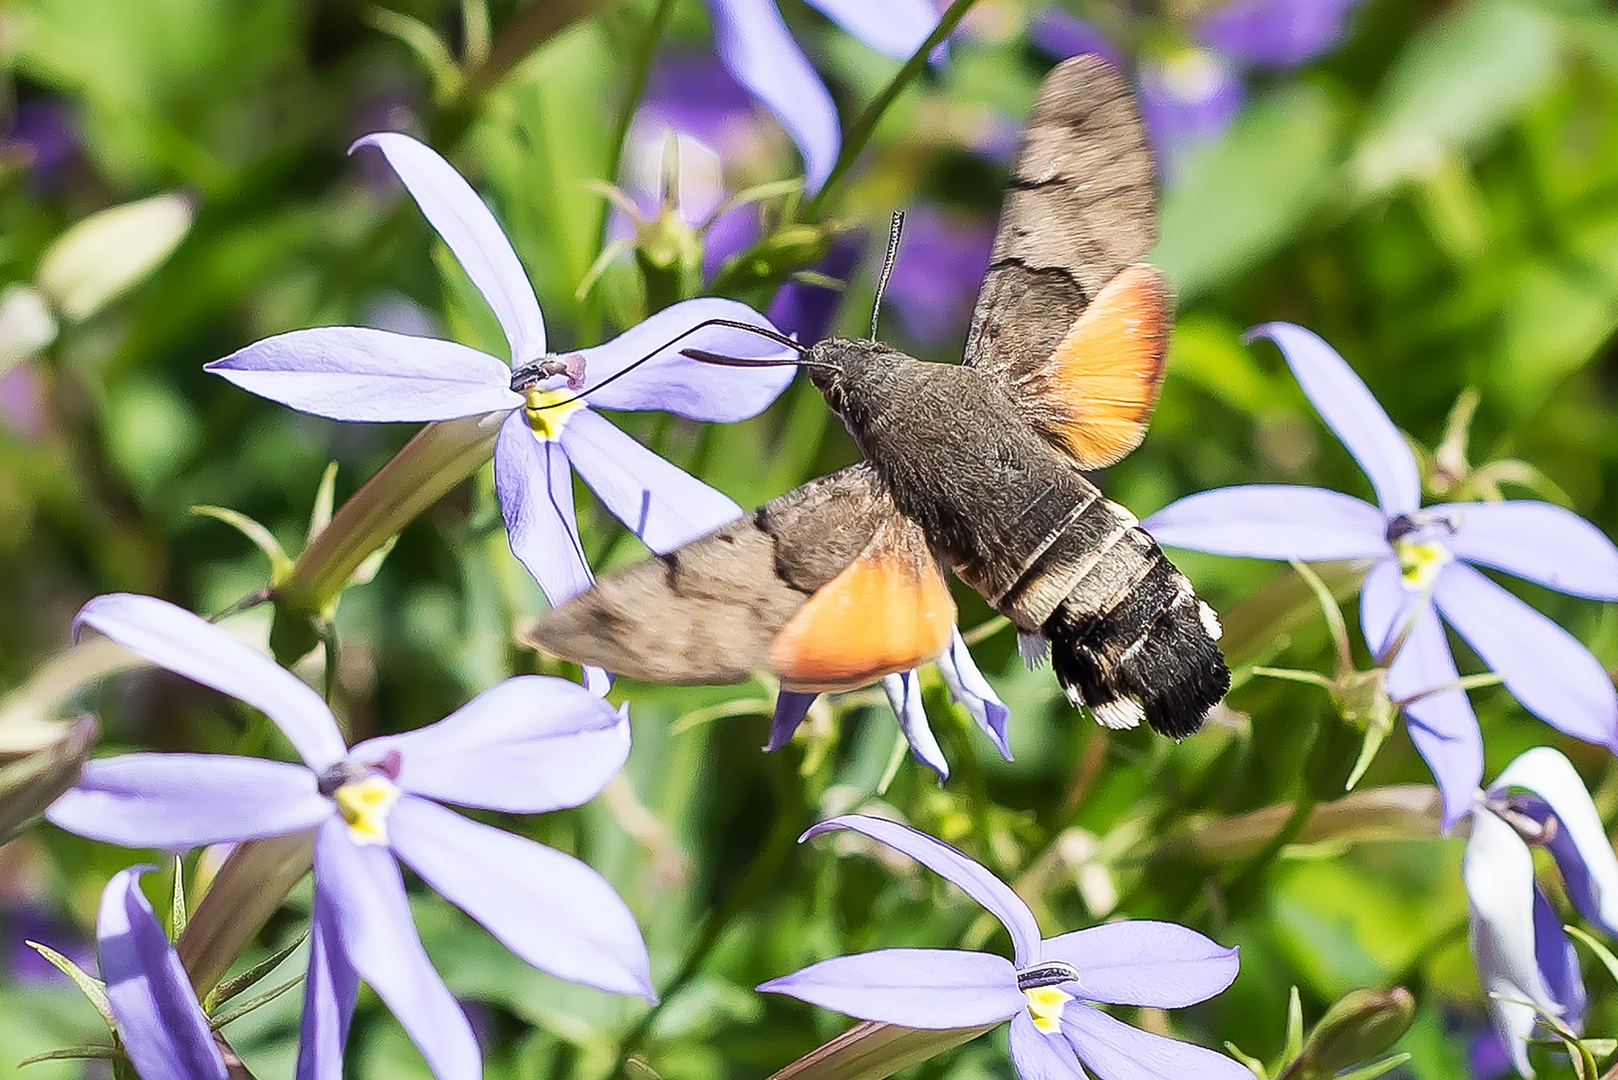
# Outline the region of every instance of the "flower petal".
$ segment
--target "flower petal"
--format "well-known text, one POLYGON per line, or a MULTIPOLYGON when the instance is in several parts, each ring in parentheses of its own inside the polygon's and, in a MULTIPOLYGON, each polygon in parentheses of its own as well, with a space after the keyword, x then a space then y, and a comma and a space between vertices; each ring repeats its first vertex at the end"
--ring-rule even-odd
POLYGON ((1247 485, 1202 492, 1177 501, 1143 521, 1142 525, 1161 545, 1242 557, 1311 561, 1385 556, 1390 551, 1385 536, 1386 521, 1380 511, 1363 501, 1326 489, 1287 485, 1247 485))
POLYGON ((1055 7, 1046 6, 1029 27, 1029 43, 1052 57, 1063 59, 1078 55, 1095 54, 1102 57, 1115 67, 1123 67, 1123 56, 1111 42, 1090 24, 1055 7))
POLYGON ((1465 692, 1455 688, 1433 692, 1437 687, 1453 686, 1458 677, 1443 628, 1430 603, 1403 586, 1397 564, 1389 560, 1374 567, 1365 580, 1361 597, 1361 614, 1365 637, 1375 655, 1381 653, 1389 640, 1401 630, 1414 603, 1422 604, 1411 630, 1387 675, 1387 690, 1394 700, 1403 700, 1410 737, 1435 776, 1444 802, 1443 827, 1446 831, 1468 813, 1482 777, 1483 749, 1480 729, 1465 692))
POLYGON ((771 752, 779 750, 790 742, 798 727, 804 720, 818 693, 797 692, 783 689, 778 692, 771 727, 770 738, 764 750, 771 752))
POLYGON ((1437 505, 1426 509, 1430 513, 1449 516, 1458 522, 1456 533, 1445 543, 1460 558, 1496 568, 1564 592, 1599 599, 1618 599, 1618 547, 1594 525, 1568 510, 1540 501, 1505 501, 1437 505))
POLYGON ((1561 1018, 1577 1031, 1582 1030, 1587 1003, 1587 996, 1579 966, 1577 953, 1558 915, 1541 889, 1536 886, 1534 892, 1534 909, 1536 962, 1547 989, 1563 1009, 1561 1018))
POLYGON ((1471 950, 1497 1031, 1523 1076, 1534 1075, 1528 1065, 1526 1040, 1535 1025, 1535 1013, 1526 1001, 1555 1012, 1558 1008, 1540 974, 1535 945, 1533 863, 1530 851, 1514 828, 1491 813, 1481 810, 1473 814, 1471 832, 1463 858, 1462 874, 1469 901, 1471 950))
POLYGON ((185 970, 138 885, 139 876, 149 867, 136 867, 116 873, 102 893, 97 925, 101 975, 122 1043, 138 1074, 148 1078, 173 1077, 189 1080, 225 1080, 227 1073, 223 1058, 185 970))
POLYGON ((717 298, 696 298, 667 307, 603 345, 583 350, 585 391, 589 405, 601 408, 627 410, 662 410, 703 421, 732 422, 752 417, 772 403, 795 377, 795 366, 745 368, 714 365, 683 356, 681 350, 698 348, 723 356, 763 360, 795 360, 798 352, 758 334, 721 325, 693 329, 710 319, 724 319, 773 331, 777 328, 766 318, 741 302, 717 298), (617 378, 634 363, 634 370, 617 378))
POLYGON ((1014 967, 1001 956, 971 951, 898 948, 831 958, 759 986, 757 990, 788 995, 819 1006, 863 1019, 919 1029, 950 1029, 997 1023, 1025 1010, 1026 1000, 1017 987, 1014 967))
POLYGON ((891 0, 879 5, 866 0, 809 0, 810 4, 838 24, 851 35, 873 49, 895 59, 906 59, 922 46, 939 21, 939 9, 927 0, 891 0))
POLYGON ((1061 1034, 1046 1035, 1036 1028, 1029 1013, 1024 1009, 1012 1018, 1009 1033, 1009 1048, 1016 1076, 1021 1080, 1091 1080, 1080 1066, 1071 1046, 1061 1034))
POLYGON ((1347 15, 1361 0, 1236 0, 1211 9, 1197 20, 1196 34, 1204 43, 1250 63, 1280 68, 1295 68, 1329 52, 1343 39, 1347 15))
POLYGON ((724 65, 734 78, 774 114, 803 155, 808 190, 817 190, 829 176, 839 148, 839 130, 836 109, 826 88, 789 34, 773 0, 710 0, 716 48, 724 65))
POLYGON ((376 991, 423 1055, 437 1080, 474 1080, 481 1075, 481 1055, 468 1020, 429 961, 412 920, 397 862, 387 847, 356 845, 347 838, 347 826, 335 817, 322 826, 316 840, 314 858, 316 892, 324 892, 330 904, 342 949, 358 975, 376 991))
POLYGON ((1196 1077, 1200 1080, 1252 1080, 1252 1073, 1234 1059, 1199 1046, 1136 1029, 1096 1009, 1073 1002, 1064 1010, 1061 1019, 1062 1031, 1085 1067, 1101 1080, 1161 1080, 1166 1077, 1196 1077))
POLYGON ((1038 927, 1031 910, 1019 896, 986 869, 956 849, 928 835, 901 823, 859 814, 849 814, 818 823, 804 833, 799 842, 825 832, 845 829, 857 832, 911 857, 961 889, 997 918, 1007 929, 1014 946, 1015 961, 1019 966, 1039 957, 1040 937, 1038 927))
POLYGON ((1063 960, 1080 970, 1079 992, 1085 1000, 1175 1009, 1206 1000, 1228 987, 1239 971, 1238 949, 1224 948, 1198 932, 1173 923, 1142 920, 1130 920, 1101 925, 1047 939, 1041 946, 1041 960, 1063 960))
POLYGON ((237 698, 265 713, 278 727, 308 765, 318 771, 342 758, 346 748, 329 709, 317 693, 288 671, 220 627, 163 600, 134 594, 109 594, 92 599, 80 610, 74 627, 88 625, 159 666, 237 698))
POLYGON ((358 977, 342 951, 338 929, 329 899, 324 893, 317 891, 314 897, 309 939, 310 954, 306 975, 295 1080, 341 1080, 344 1051, 357 999, 358 977))
POLYGON ((1608 934, 1618 936, 1618 862, 1598 812, 1580 776, 1565 756, 1551 747, 1537 747, 1524 752, 1505 769, 1490 788, 1491 795, 1502 795, 1515 787, 1532 793, 1557 820, 1549 846, 1561 870, 1571 900, 1583 916, 1607 930, 1608 934))
POLYGON ((425 800, 406 795, 394 806, 389 819, 391 846, 431 887, 476 919, 523 961, 557 976, 609 991, 656 999, 650 980, 648 953, 633 915, 609 882, 577 859, 518 836, 474 822, 425 800))
POLYGON ((400 133, 387 132, 368 135, 355 142, 349 152, 367 144, 380 149, 433 228, 437 231, 496 314, 511 346, 513 365, 527 362, 546 354, 546 335, 541 309, 522 265, 489 208, 462 177, 445 159, 419 141, 400 133))
POLYGON ((1215 51, 1186 45, 1160 58, 1146 57, 1139 66, 1141 112, 1163 172, 1166 176, 1175 177, 1187 150, 1218 139, 1236 119, 1247 94, 1236 64, 1215 51))
POLYGON ((594 584, 577 531, 570 464, 559 442, 537 440, 522 411, 516 409, 501 427, 494 453, 495 483, 512 551, 538 582, 552 606, 557 606, 594 584))
POLYGON ((346 421, 415 422, 455 418, 515 408, 523 399, 509 389, 510 372, 505 362, 453 342, 356 327, 329 327, 295 331, 267 338, 204 366, 204 370, 218 374, 239 387, 304 412, 346 421))
POLYGON ((372 739, 353 748, 353 760, 378 761, 390 751, 399 752, 398 786, 406 792, 445 802, 512 813, 541 813, 580 805, 595 796, 622 767, 630 748, 630 728, 626 714, 583 687, 556 677, 528 675, 508 679, 485 691, 444 720, 413 731, 372 739))
POLYGON ((1466 564, 1453 562, 1441 570, 1433 591, 1438 608, 1527 709, 1564 732, 1587 741, 1608 746, 1618 745, 1618 694, 1600 662, 1564 629, 1466 564))
POLYGON ((948 778, 948 764, 931 730, 925 713, 919 681, 918 673, 914 669, 882 677, 881 683, 904 736, 917 760, 936 773, 941 783, 948 778))
POLYGON ((990 738, 1006 761, 1012 760, 1006 731, 1009 718, 1009 710, 977 667, 958 627, 953 630, 951 646, 936 662, 955 702, 966 708, 976 723, 990 738))
POLYGON ((1254 327, 1248 337, 1267 337, 1277 344, 1311 403, 1366 472, 1376 492, 1381 508, 1389 516, 1413 511, 1419 507, 1420 483, 1416 461, 1403 437, 1359 377, 1335 350, 1312 332, 1291 324, 1276 322, 1254 327))
POLYGON ((741 516, 743 511, 733 500, 648 450, 596 412, 584 408, 568 418, 560 442, 574 468, 607 508, 656 553, 667 553, 741 516))
POLYGON ((283 835, 314 826, 332 815, 334 804, 316 792, 316 774, 300 765, 225 755, 140 753, 90 761, 84 766, 78 783, 49 806, 44 816, 59 827, 82 836, 127 847, 181 850, 211 844, 283 835))

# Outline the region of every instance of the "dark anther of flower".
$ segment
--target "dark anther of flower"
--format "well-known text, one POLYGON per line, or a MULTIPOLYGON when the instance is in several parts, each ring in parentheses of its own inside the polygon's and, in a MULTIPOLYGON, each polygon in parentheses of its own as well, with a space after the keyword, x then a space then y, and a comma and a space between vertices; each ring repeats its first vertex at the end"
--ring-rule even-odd
POLYGON ((581 353, 576 352, 563 355, 552 354, 513 370, 510 386, 513 392, 523 394, 539 387, 541 383, 556 376, 565 376, 568 389, 575 391, 582 389, 585 383, 586 359, 581 353))
POLYGON ((1080 975, 1077 969, 1071 965, 1060 961, 1047 961, 1027 967, 1017 972, 1017 989, 1024 991, 1066 983, 1079 983, 1080 975))
POLYGON ((1451 537, 1459 531, 1461 522, 1459 514, 1444 514, 1425 511, 1419 511, 1414 513, 1400 514, 1390 519, 1386 528, 1385 535, 1388 543, 1393 544, 1429 526, 1441 526, 1451 537))
POLYGON ((391 781, 398 781, 402 765, 402 755, 394 748, 375 761, 344 760, 335 763, 317 775, 317 792, 330 799, 342 786, 363 781, 367 776, 376 773, 391 781))

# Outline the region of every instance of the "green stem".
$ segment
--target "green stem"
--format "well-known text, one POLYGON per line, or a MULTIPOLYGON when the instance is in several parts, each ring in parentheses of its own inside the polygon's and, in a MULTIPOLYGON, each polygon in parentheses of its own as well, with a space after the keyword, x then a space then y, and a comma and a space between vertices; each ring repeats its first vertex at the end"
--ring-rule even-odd
POLYGON ((750 869, 723 906, 709 911, 679 971, 659 992, 659 1001, 648 1010, 624 1038, 616 1061, 608 1076, 629 1076, 625 1068, 627 1062, 639 1049, 647 1033, 668 1002, 698 973, 725 931, 734 920, 778 884, 779 874, 804 827, 800 795, 795 772, 785 760, 778 756, 772 759, 772 772, 781 801, 771 833, 750 869))
POLYGON ((1288 817, 1281 827, 1232 881, 1227 891, 1231 908, 1237 909, 1245 905, 1247 897, 1255 888, 1268 868, 1280 854, 1284 848, 1296 840, 1310 820, 1319 801, 1304 787, 1299 793, 1288 817))
MULTIPOLYGON (((603 179, 609 184, 617 183, 626 142, 633 119, 644 97, 653 61, 675 5, 673 0, 658 0, 631 65, 631 78, 613 128, 603 179)), ((604 249, 612 204, 604 199, 597 226, 595 250, 604 249)))
POLYGON ((926 66, 930 53, 950 35, 977 0, 954 0, 930 35, 906 61, 891 81, 849 126, 832 169, 822 187, 804 207, 802 220, 818 220, 831 192, 843 179, 869 140, 877 124, 890 106, 926 66))
POLYGON ((244 842, 233 850, 193 913, 175 945, 199 998, 205 998, 311 867, 314 832, 310 831, 244 842))
POLYGON ((429 424, 336 512, 331 522, 300 554, 285 582, 276 590, 279 600, 288 608, 313 616, 322 614, 369 555, 488 460, 505 413, 492 413, 429 424))

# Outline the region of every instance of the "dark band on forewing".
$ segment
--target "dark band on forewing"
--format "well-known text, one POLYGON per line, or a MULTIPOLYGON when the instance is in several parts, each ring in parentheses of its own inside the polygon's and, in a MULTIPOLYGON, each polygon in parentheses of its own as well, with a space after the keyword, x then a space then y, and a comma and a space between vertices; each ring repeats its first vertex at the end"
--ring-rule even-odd
POLYGON ((1044 364, 1075 319, 1106 282, 1145 254, 1155 240, 1155 177, 1151 154, 1130 88, 1116 71, 1096 57, 1077 57, 1058 66, 1049 77, 1029 119, 1004 206, 989 270, 975 310, 965 355, 966 364, 1004 369, 1014 382, 1022 366, 1044 364))

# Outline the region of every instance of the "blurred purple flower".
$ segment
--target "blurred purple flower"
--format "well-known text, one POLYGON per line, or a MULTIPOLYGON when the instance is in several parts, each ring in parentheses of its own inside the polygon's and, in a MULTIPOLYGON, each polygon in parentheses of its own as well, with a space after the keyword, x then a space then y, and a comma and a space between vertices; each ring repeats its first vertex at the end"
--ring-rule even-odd
MULTIPOLYGON (((1178 46, 1139 55, 1137 74, 1141 89, 1142 111, 1164 174, 1172 176, 1182 151, 1221 135, 1240 111, 1245 95, 1242 73, 1248 67, 1283 69, 1296 68, 1329 52, 1345 36, 1347 16, 1361 0, 1232 0, 1196 17, 1184 29, 1188 40, 1178 46)), ((1058 59, 1093 52, 1122 67, 1125 56, 1092 26, 1052 6, 1038 17, 1029 31, 1033 45, 1058 59)))
POLYGON ((1469 901, 1471 948, 1497 1034, 1519 1073, 1532 1078, 1526 1045, 1538 1021, 1534 1006, 1556 1016, 1577 1032, 1582 1029, 1586 998, 1575 951, 1546 895, 1536 885, 1529 841, 1549 847, 1571 901, 1582 916, 1610 936, 1618 937, 1618 862, 1594 804, 1572 764, 1554 748, 1538 747, 1525 752, 1506 768, 1487 792, 1477 793, 1462 870, 1469 901))
POLYGON ((238 698, 268 715, 304 761, 299 764, 222 755, 132 754, 89 762, 78 784, 49 808, 46 818, 68 831, 123 846, 180 849, 315 830, 314 899, 298 1073, 307 1080, 337 1077, 360 978, 388 1004, 439 1078, 476 1077, 480 1071, 480 1054, 468 1021, 427 958, 410 915, 398 861, 406 862, 428 885, 476 919, 524 961, 559 977, 607 990, 652 998, 646 950, 631 912, 606 880, 577 859, 448 811, 440 803, 523 815, 576 806, 593 797, 621 767, 629 751, 628 717, 580 686, 550 677, 522 676, 499 683, 439 723, 408 733, 374 738, 347 750, 331 713, 313 689, 221 628, 156 598, 116 593, 87 603, 77 619, 154 663, 238 698))
POLYGON ((992 221, 952 216, 924 205, 906 214, 903 251, 895 263, 885 300, 898 312, 906 332, 919 343, 936 348, 963 341, 976 297, 989 264, 995 229, 992 221))
POLYGON ((38 98, 21 103, 16 110, 11 130, 3 140, 7 146, 19 149, 27 153, 30 185, 36 194, 62 188, 80 158, 80 148, 77 117, 72 107, 62 99, 38 98))
POLYGON ((1618 747, 1618 696, 1602 665, 1569 633, 1479 572, 1473 564, 1496 568, 1567 593, 1600 599, 1618 599, 1618 549, 1599 530, 1569 511, 1538 501, 1440 504, 1422 509, 1419 470, 1410 448, 1362 382, 1336 352, 1313 333, 1288 323, 1271 323, 1250 332, 1276 342, 1309 399, 1369 476, 1378 506, 1334 491, 1290 485, 1248 485, 1201 493, 1179 500, 1142 523, 1160 544, 1233 556, 1298 560, 1375 559, 1361 591, 1361 622, 1367 644, 1381 662, 1390 659, 1388 691, 1403 704, 1413 738, 1444 794, 1446 828, 1467 814, 1482 774, 1482 737, 1465 692, 1453 686, 1458 677, 1439 614, 1453 626, 1528 710, 1569 735, 1594 743, 1618 747))
POLYGON ((603 345, 559 357, 548 353, 542 313, 519 260, 487 207, 451 165, 425 145, 399 133, 380 133, 355 143, 379 148, 495 313, 508 339, 514 371, 497 358, 455 343, 357 327, 308 328, 268 338, 205 366, 239 386, 308 413, 352 421, 431 421, 509 410, 494 450, 496 487, 513 551, 556 605, 582 591, 592 582, 576 529, 570 468, 577 470, 605 505, 654 551, 663 554, 741 514, 735 502, 643 448, 593 409, 662 409, 702 421, 733 421, 753 416, 775 399, 792 377, 792 367, 717 368, 682 357, 680 349, 696 345, 722 354, 782 358, 794 355, 752 334, 716 326, 680 337, 706 319, 723 318, 769 328, 767 320, 738 301, 703 298, 674 305, 603 345), (629 378, 616 378, 632 364, 648 357, 629 378))
MULTIPOLYGON (((768 309, 769 320, 785 332, 794 335, 799 341, 818 342, 831 333, 839 307, 846 295, 845 291, 806 281, 789 278, 780 288, 768 309)), ((827 278, 846 283, 853 273, 866 243, 862 235, 843 234, 833 241, 831 251, 812 269, 827 278)))
POLYGON ((226 1065, 187 974, 138 884, 140 875, 151 867, 134 867, 115 874, 102 893, 97 925, 100 972, 122 1046, 142 1080, 227 1080, 226 1065))
POLYGON ((808 829, 802 840, 830 830, 851 829, 908 855, 966 892, 1005 925, 1014 946, 1014 961, 984 952, 906 948, 881 950, 829 959, 760 986, 758 990, 785 994, 862 1019, 921 1029, 973 1027, 1010 1019, 1010 1051, 1021 1080, 1086 1080, 1085 1067, 1105 1080, 1161 1080, 1166 1076, 1235 1080, 1253 1080, 1247 1068, 1219 1053, 1124 1025, 1092 1004, 1125 1004, 1164 1009, 1196 1004, 1224 990, 1238 973, 1237 953, 1185 927, 1163 922, 1121 921, 1042 940, 1032 912, 1010 888, 956 849, 897 822, 851 814, 808 829))
MULTIPOLYGON (((774 0, 708 0, 718 57, 737 83, 772 112, 803 155, 808 191, 818 190, 828 177, 837 156, 840 140, 838 116, 829 92, 788 32, 774 0)), ((906 58, 921 46, 938 23, 939 13, 930 0, 887 0, 879 5, 867 0, 807 0, 814 7, 867 46, 893 58, 906 58)))
MULTIPOLYGON (((954 630, 950 648, 935 661, 955 702, 964 707, 1006 760, 1012 760, 1006 733, 1009 711, 975 664, 958 628, 954 630)), ((884 677, 881 682, 902 731, 916 759, 936 773, 941 781, 948 778, 949 768, 925 715, 918 672, 914 669, 884 677)), ((819 694, 782 689, 778 694, 767 751, 777 751, 788 743, 819 694)))
POLYGON ((0 908, 0 938, 5 944, 5 954, 2 961, 4 976, 25 987, 62 983, 64 977, 59 969, 41 956, 28 942, 46 942, 85 970, 93 961, 92 950, 75 925, 51 916, 44 908, 25 902, 19 905, 0 908))

